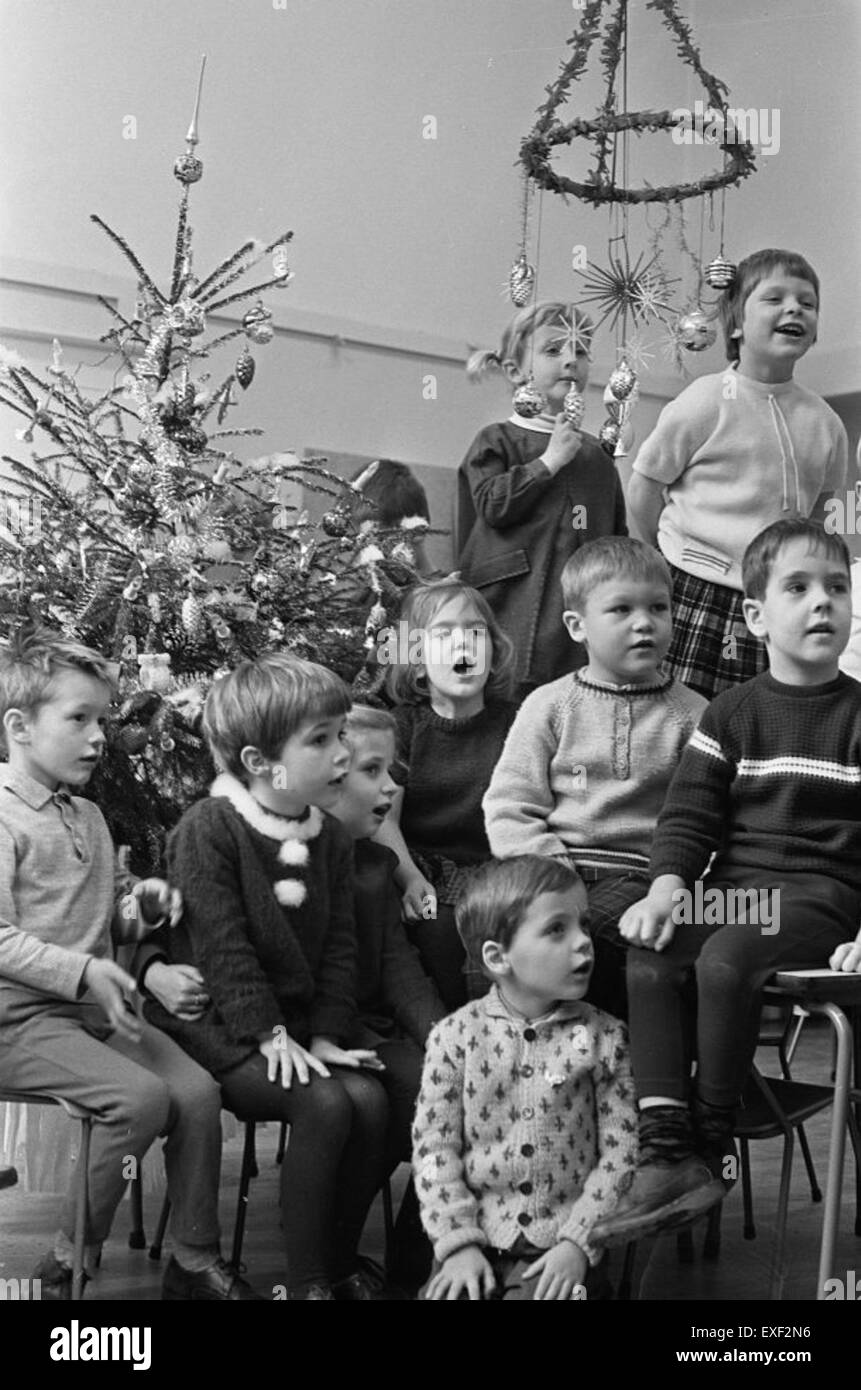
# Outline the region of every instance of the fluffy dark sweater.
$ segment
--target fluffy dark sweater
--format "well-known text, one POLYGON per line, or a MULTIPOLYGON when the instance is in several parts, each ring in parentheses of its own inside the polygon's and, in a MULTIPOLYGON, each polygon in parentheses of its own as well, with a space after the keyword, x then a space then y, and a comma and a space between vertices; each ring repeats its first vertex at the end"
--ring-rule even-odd
POLYGON ((424 972, 418 954, 408 940, 403 926, 401 897, 392 877, 398 860, 390 850, 369 840, 359 840, 355 846, 355 910, 358 947, 358 976, 357 997, 359 1021, 364 1033, 356 1045, 373 1046, 376 1041, 405 1034, 423 1048, 431 1027, 446 1015, 446 1009, 434 985, 424 972))
POLYGON ((161 942, 171 963, 189 963, 200 969, 212 1001, 204 1016, 193 1022, 177 1019, 151 998, 144 1006, 148 1019, 176 1039, 193 1058, 217 1076, 256 1052, 259 1036, 281 1025, 304 1046, 314 1034, 344 1041, 353 1028, 356 949, 353 914, 352 843, 337 820, 312 808, 310 815, 319 831, 307 837, 307 862, 296 867, 302 855, 284 859, 283 841, 264 832, 274 819, 255 813, 253 800, 239 783, 222 777, 214 786, 230 783, 233 799, 215 795, 192 806, 169 837, 167 855, 169 881, 183 892, 184 912, 179 926, 162 934, 161 942), (283 907, 275 891, 287 882, 305 884, 304 902, 283 907))
POLYGON ((398 756, 408 769, 400 826, 411 852, 415 850, 432 863, 439 856, 459 866, 474 866, 491 856, 485 830, 482 800, 517 709, 509 703, 493 704, 467 719, 453 720, 437 715, 428 703, 403 705, 394 710, 398 731, 398 756))

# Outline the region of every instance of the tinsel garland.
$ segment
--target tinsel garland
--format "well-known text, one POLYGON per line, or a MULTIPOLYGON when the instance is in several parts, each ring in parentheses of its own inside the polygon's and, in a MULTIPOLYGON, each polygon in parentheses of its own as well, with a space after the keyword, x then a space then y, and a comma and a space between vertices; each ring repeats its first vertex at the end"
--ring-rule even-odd
MULTIPOLYGON (((539 109, 536 125, 520 146, 520 160, 529 176, 540 187, 559 194, 570 194, 592 205, 619 203, 629 204, 680 201, 737 183, 755 171, 755 154, 751 143, 733 139, 727 129, 717 144, 724 154, 724 167, 697 180, 658 187, 627 188, 619 185, 608 169, 608 153, 611 137, 618 133, 669 130, 678 126, 672 111, 615 112, 615 78, 620 59, 627 0, 617 0, 617 9, 602 43, 601 62, 607 81, 606 97, 595 119, 579 117, 564 125, 556 119, 556 112, 586 68, 589 52, 600 31, 602 10, 609 0, 591 0, 583 10, 577 32, 569 42, 573 51, 555 83, 546 88, 548 99, 539 109), (569 145, 574 138, 593 139, 597 153, 596 166, 583 183, 556 172, 549 162, 555 146, 569 145)), ((648 0, 647 7, 658 11, 664 24, 675 35, 679 57, 694 71, 707 92, 714 110, 725 114, 728 87, 704 68, 689 27, 678 13, 676 0, 648 0)))

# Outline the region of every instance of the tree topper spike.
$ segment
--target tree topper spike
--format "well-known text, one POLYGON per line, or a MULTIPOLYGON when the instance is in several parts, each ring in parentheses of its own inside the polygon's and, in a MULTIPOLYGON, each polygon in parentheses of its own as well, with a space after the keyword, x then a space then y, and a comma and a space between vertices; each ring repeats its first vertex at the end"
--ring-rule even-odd
POLYGON ((204 75, 206 63, 206 53, 202 57, 194 109, 192 118, 185 141, 191 149, 199 142, 198 131, 198 121, 204 75))

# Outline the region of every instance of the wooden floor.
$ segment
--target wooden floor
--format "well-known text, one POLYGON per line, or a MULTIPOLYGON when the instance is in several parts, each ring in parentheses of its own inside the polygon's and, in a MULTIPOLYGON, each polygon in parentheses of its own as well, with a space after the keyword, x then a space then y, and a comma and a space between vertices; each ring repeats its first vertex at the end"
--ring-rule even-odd
MULTIPOLYGON (((751 1145, 757 1239, 745 1242, 741 1230, 741 1196, 737 1187, 724 1203, 721 1254, 716 1261, 701 1258, 702 1226, 695 1228, 696 1256, 693 1264, 679 1263, 675 1237, 663 1237, 644 1252, 640 1299, 669 1301, 760 1300, 767 1298, 771 1249, 782 1141, 768 1140, 751 1145)), ((243 1258, 249 1278, 259 1292, 269 1297, 284 1280, 277 1202, 278 1180, 274 1160, 278 1126, 272 1125, 258 1129, 259 1176, 252 1184, 243 1258)), ((59 1199, 52 1195, 24 1193, 20 1187, 0 1192, 0 1278, 26 1278, 50 1242, 57 1220, 59 1199)), ((87 1289, 87 1300, 159 1300, 162 1265, 151 1262, 146 1252, 128 1249, 129 1207, 125 1202, 118 1213, 113 1235, 105 1247, 100 1275, 87 1289)), ((822 1207, 811 1202, 801 1157, 796 1150, 790 1206, 786 1299, 811 1300, 815 1297, 822 1207)), ((823 1081, 830 1071, 830 1031, 818 1022, 807 1024, 792 1071, 798 1079, 823 1081)), ((861 1276, 861 1239, 854 1236, 854 1172, 849 1149, 835 1274, 842 1276, 857 1268, 861 1276)), ((241 1154, 241 1135, 225 1144, 221 1201, 225 1250, 230 1248, 241 1154)), ((809 1122, 808 1132, 817 1170, 824 1185, 829 1137, 830 1109, 809 1122)), ((366 1229, 363 1251, 378 1258, 382 1256, 382 1215, 377 1203, 366 1229)), ((146 1234, 153 1234, 160 1207, 160 1194, 155 1190, 145 1197, 146 1234)), ((763 1049, 758 1059, 764 1072, 777 1071, 773 1049, 763 1049)), ((397 1199, 407 1171, 402 1168, 394 1186, 397 1199)))

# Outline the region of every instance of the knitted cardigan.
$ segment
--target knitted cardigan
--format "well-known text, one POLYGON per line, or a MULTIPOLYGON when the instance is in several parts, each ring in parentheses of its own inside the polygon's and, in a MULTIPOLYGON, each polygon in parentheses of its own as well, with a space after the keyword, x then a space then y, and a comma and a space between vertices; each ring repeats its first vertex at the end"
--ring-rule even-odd
POLYGON ((167 850, 168 878, 183 894, 183 917, 177 928, 159 934, 169 961, 199 967, 212 1001, 202 1017, 192 1022, 176 1018, 151 998, 144 1007, 149 1020, 174 1037, 194 1059, 217 1075, 237 1065, 257 1050, 259 1036, 281 1025, 304 1046, 314 1034, 345 1040, 353 1027, 356 948, 353 916, 352 844, 337 820, 312 807, 303 820, 288 820, 265 812, 239 781, 224 774, 213 784, 210 797, 192 806, 169 837, 167 850))
POLYGON ((413 1131, 413 1163, 423 1223, 440 1261, 469 1244, 510 1250, 520 1236, 542 1250, 569 1238, 596 1264, 601 1252, 589 1240, 597 1219, 610 1214, 630 1183, 637 1157, 637 1115, 624 1025, 583 1002, 561 1004, 551 1016, 531 1022, 510 1014, 495 985, 484 999, 468 1004, 442 1021, 429 1036, 413 1131))
POLYGON ((539 688, 526 698, 511 729, 483 801, 490 851, 499 859, 525 853, 573 856, 579 864, 646 871, 654 828, 678 760, 707 704, 703 697, 665 675, 648 685, 604 685, 579 672, 539 688))

